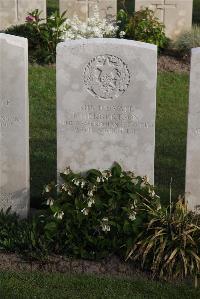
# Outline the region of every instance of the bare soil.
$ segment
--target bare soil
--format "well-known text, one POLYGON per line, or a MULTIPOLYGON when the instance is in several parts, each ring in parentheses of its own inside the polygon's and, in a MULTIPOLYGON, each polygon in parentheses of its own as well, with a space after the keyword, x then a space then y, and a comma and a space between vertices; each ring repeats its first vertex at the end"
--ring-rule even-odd
MULTIPOLYGON (((100 261, 93 261, 70 258, 63 256, 56 255, 48 256, 45 260, 37 261, 25 260, 18 255, 13 253, 4 253, 0 252, 0 271, 23 272, 35 272, 35 271, 47 273, 79 274, 94 274, 100 276, 115 277, 133 279, 143 279, 154 280, 152 274, 146 271, 141 271, 137 265, 130 261, 126 262, 123 261, 118 257, 114 255, 100 261)), ((193 281, 192 278, 183 279, 177 278, 176 280, 172 279, 167 281, 175 285, 186 283, 191 285, 193 281)))
POLYGON ((181 59, 173 56, 163 55, 159 55, 158 58, 158 71, 164 72, 162 71, 173 72, 182 73, 186 73, 190 71, 190 58, 188 57, 184 58, 186 59, 181 59))
POLYGON ((141 272, 135 267, 133 263, 121 261, 118 257, 114 256, 111 257, 98 262, 99 261, 92 261, 73 259, 58 255, 50 256, 43 261, 28 261, 24 260, 16 254, 4 253, 0 253, 0 271, 32 271, 53 272, 73 274, 75 273, 80 274, 80 273, 91 274, 104 275, 109 276, 128 277, 142 277, 151 278, 150 275, 141 272))

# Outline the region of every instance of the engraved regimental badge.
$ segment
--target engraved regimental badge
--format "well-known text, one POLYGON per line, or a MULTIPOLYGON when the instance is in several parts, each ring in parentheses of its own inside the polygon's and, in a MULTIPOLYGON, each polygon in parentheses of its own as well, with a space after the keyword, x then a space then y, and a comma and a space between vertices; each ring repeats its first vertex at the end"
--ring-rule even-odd
POLYGON ((89 93, 90 93, 95 97, 102 100, 110 100, 118 98, 122 94, 126 91, 129 86, 130 82, 130 73, 126 64, 119 58, 115 56, 106 54, 97 56, 89 61, 84 70, 83 79, 84 77, 84 83, 89 93))

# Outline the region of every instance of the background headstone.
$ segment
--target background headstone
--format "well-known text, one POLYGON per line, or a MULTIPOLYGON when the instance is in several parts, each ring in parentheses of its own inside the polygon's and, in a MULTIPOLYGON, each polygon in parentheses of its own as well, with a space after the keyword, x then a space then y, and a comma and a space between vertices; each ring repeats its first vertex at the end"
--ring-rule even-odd
POLYGON ((154 175, 155 120, 156 106, 157 48, 153 45, 139 42, 116 39, 92 39, 88 40, 70 41, 58 44, 57 55, 57 160, 58 172, 69 166, 75 171, 85 171, 92 168, 103 169, 110 168, 114 161, 118 162, 127 170, 134 170, 139 175, 148 175, 153 183, 154 175))
POLYGON ((39 9, 39 11, 42 11, 41 17, 44 18, 46 17, 46 0, 0 0, 0 30, 8 28, 10 26, 25 23, 25 20, 28 12, 31 12, 36 9, 39 9))
POLYGON ((66 15, 70 18, 72 18, 75 14, 82 21, 86 22, 88 17, 93 17, 94 15, 95 7, 98 7, 98 9, 100 17, 108 19, 115 19, 117 14, 117 0, 60 0, 60 13, 62 13, 67 10, 66 15))
POLYGON ((27 0, 18 0, 18 7, 19 5, 18 12, 18 18, 20 23, 24 22, 24 21, 26 17, 28 12, 32 12, 33 10, 37 9, 42 12, 41 16, 39 17, 46 18, 46 0, 31 0, 33 1, 27 0))
POLYGON ((166 28, 165 29, 166 34, 168 37, 173 39, 177 37, 182 31, 190 29, 192 25, 192 18, 193 0, 135 0, 135 11, 137 11, 143 8, 147 7, 152 10, 155 11, 155 15, 160 19, 160 21, 164 23, 166 28))
POLYGON ((190 91, 189 106, 188 125, 187 148, 186 174, 186 198, 188 202, 190 209, 200 209, 200 196, 199 198, 200 190, 200 83, 200 48, 196 48, 192 50, 191 66, 190 83, 190 91))
POLYGON ((28 213, 29 203, 29 127, 28 104, 28 45, 27 40, 23 38, 4 34, 0 34, 0 208, 5 210, 11 206, 13 211, 18 213, 21 217, 26 217, 28 213))

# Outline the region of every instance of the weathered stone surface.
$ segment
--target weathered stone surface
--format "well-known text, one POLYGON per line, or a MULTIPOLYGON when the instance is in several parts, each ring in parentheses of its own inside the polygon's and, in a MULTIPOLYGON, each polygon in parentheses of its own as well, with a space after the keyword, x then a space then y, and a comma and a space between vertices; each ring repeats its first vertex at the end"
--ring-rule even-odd
POLYGON ((0 28, 1 30, 13 25, 24 23, 28 12, 31 12, 36 9, 39 9, 39 11, 42 11, 41 17, 45 18, 46 16, 46 0, 36 0, 32 1, 28 0, 1 0, 0 3, 0 28))
POLYGON ((66 166, 70 166, 74 171, 85 171, 92 168, 103 169, 110 168, 114 161, 118 162, 127 170, 133 170, 140 175, 148 175, 153 183, 154 173, 155 121, 156 101, 157 50, 156 46, 139 42, 115 39, 92 39, 86 40, 69 41, 58 45, 57 54, 57 160, 58 171, 62 171, 66 166))
POLYGON ((28 49, 27 40, 23 38, 4 34, 0 34, 0 118, 0 208, 6 210, 11 206, 13 211, 17 212, 20 216, 24 217, 28 214, 29 200, 29 128, 28 105, 28 49))
POLYGON ((0 30, 4 29, 13 24, 16 24, 17 18, 16 1, 17 0, 3 0, 5 1, 0 1, 0 30))
POLYGON ((147 7, 152 10, 155 11, 155 15, 160 19, 160 21, 164 23, 166 27, 165 31, 167 36, 173 39, 175 38, 183 31, 191 28, 192 24, 192 18, 193 0, 135 0, 135 10, 137 11, 143 8, 147 7))
POLYGON ((62 13, 65 11, 67 11, 66 15, 70 18, 71 18, 75 15, 76 15, 80 18, 79 19, 86 22, 88 17, 94 17, 95 7, 98 7, 98 12, 99 10, 100 17, 108 19, 115 19, 117 14, 117 0, 60 0, 60 12, 62 13))
POLYGON ((191 67, 190 80, 190 93, 189 106, 188 125, 187 148, 186 174, 186 198, 188 202, 190 209, 199 209, 200 207, 200 146, 200 103, 199 98, 200 100, 200 86, 199 82, 200 78, 200 48, 192 49, 191 67))

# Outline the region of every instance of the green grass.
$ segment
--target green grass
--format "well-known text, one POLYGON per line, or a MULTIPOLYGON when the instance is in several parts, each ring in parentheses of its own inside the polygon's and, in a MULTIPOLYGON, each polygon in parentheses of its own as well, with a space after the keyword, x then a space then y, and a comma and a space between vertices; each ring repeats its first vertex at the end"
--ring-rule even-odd
POLYGON ((188 74, 164 73, 158 75, 157 101, 157 109, 156 132, 156 142, 155 165, 155 184, 160 188, 158 188, 165 200, 169 201, 169 188, 171 177, 173 180, 172 188, 174 197, 175 197, 179 194, 184 194, 185 177, 186 147, 187 125, 188 99, 188 91, 189 87, 188 74))
MULTIPOLYGON (((168 201, 169 187, 171 176, 173 179, 173 192, 174 198, 180 193, 184 193, 185 173, 185 163, 187 120, 188 86, 188 74, 161 73, 158 77, 157 106, 156 135, 155 179, 156 184, 165 201, 168 201)), ((37 205, 41 198, 42 189, 44 185, 55 179, 56 175, 56 101, 55 68, 51 67, 31 66, 29 75, 30 101, 30 144, 31 166, 31 201, 33 205, 37 205)))
POLYGON ((132 280, 128 279, 110 278, 94 276, 78 275, 50 274, 39 273, 35 272, 31 273, 20 273, 0 272, 0 298, 3 299, 38 299, 61 299, 90 298, 98 299, 102 298, 115 299, 121 298, 140 299, 144 298, 155 299, 157 298, 162 299, 175 298, 185 299, 200 298, 200 289, 196 290, 188 286, 175 286, 170 284, 154 282, 143 279, 138 279, 132 280))
POLYGON ((56 101, 55 68, 49 67, 38 67, 30 67, 29 77, 30 105, 30 155, 31 197, 33 205, 37 204, 40 200, 43 186, 52 180, 55 180, 56 174, 56 101))

